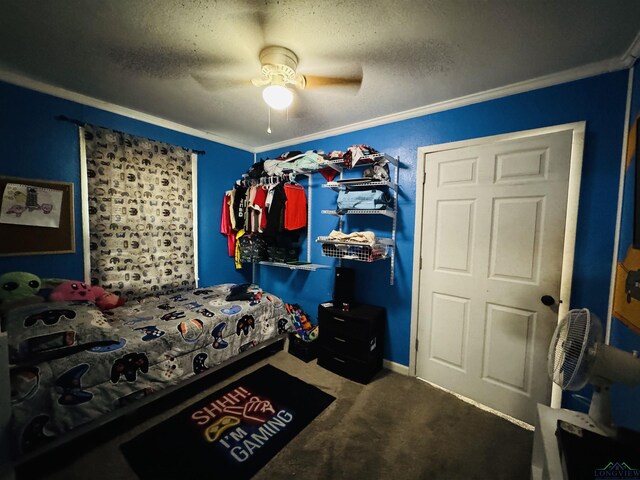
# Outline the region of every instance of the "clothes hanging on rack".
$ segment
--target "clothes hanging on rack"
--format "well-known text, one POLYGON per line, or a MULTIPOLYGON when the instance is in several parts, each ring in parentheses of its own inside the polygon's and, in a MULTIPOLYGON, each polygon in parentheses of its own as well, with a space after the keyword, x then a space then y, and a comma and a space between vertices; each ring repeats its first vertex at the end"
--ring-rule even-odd
POLYGON ((284 230, 284 216, 287 197, 284 190, 284 183, 279 183, 272 189, 272 196, 267 215, 267 224, 264 233, 271 236, 275 236, 276 235, 284 230))
POLYGON ((245 207, 245 231, 248 233, 253 233, 258 231, 258 225, 254 225, 253 206, 258 187, 254 185, 247 188, 245 207))
POLYGON ((249 217, 251 225, 251 231, 262 233, 267 225, 267 217, 265 214, 265 203, 267 199, 267 187, 262 185, 257 188, 255 196, 251 205, 251 212, 249 217))
POLYGON ((220 232, 227 236, 229 255, 235 257, 236 268, 241 268, 243 263, 265 260, 280 262, 297 261, 300 253, 300 230, 307 226, 307 206, 306 189, 295 181, 295 172, 276 176, 263 176, 257 179, 244 174, 231 191, 226 192, 223 201, 220 232))
POLYGON ((305 190, 301 185, 293 183, 288 183, 284 185, 284 190, 286 198, 284 221, 284 228, 287 230, 296 230, 307 227, 307 210, 305 190))
POLYGON ((231 220, 230 208, 231 202, 231 192, 226 192, 223 198, 222 207, 221 224, 220 229, 221 233, 227 236, 228 250, 228 255, 233 258, 235 251, 235 232, 232 227, 231 220))
POLYGON ((246 205, 246 198, 247 188, 241 185, 236 185, 233 190, 233 200, 231 214, 233 228, 237 231, 243 229, 245 225, 246 205))
POLYGON ((245 233, 244 229, 240 229, 236 234, 234 254, 235 266, 236 269, 241 269, 242 267, 240 247, 240 241, 239 241, 245 234, 245 233))

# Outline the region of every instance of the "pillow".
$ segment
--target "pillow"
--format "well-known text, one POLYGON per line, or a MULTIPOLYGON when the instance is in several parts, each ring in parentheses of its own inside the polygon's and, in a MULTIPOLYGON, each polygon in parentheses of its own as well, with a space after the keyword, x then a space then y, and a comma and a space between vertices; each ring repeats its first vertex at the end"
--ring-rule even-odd
POLYGON ((96 346, 117 343, 120 338, 99 309, 92 302, 51 302, 20 306, 9 310, 4 316, 4 323, 8 338, 10 363, 17 364, 28 362, 37 362, 61 357, 96 346))

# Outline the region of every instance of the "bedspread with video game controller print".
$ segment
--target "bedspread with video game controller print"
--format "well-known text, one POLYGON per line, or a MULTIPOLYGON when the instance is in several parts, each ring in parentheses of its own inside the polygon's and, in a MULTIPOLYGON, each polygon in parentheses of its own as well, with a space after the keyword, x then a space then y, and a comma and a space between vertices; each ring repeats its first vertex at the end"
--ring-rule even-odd
POLYGON ((119 341, 109 344, 101 345, 60 358, 33 364, 23 364, 11 370, 14 443, 19 453, 26 453, 71 429, 199 373, 284 332, 291 330, 289 318, 281 298, 264 292, 259 300, 226 302, 224 298, 228 295, 231 283, 168 296, 147 298, 104 313, 119 341))

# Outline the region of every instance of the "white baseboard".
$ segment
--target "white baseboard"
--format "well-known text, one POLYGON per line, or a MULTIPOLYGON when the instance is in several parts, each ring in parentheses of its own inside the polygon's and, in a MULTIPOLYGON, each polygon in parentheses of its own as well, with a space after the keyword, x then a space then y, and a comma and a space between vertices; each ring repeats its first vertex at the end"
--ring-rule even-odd
POLYGON ((409 367, 386 359, 384 359, 383 362, 383 368, 394 372, 397 373, 408 376, 409 374, 409 367))

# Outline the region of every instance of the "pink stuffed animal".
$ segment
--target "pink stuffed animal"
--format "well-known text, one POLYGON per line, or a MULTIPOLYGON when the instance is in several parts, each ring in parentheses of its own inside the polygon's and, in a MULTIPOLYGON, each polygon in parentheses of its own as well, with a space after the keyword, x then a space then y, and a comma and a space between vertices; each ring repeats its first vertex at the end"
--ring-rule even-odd
POLYGON ((92 290, 96 298, 95 302, 98 307, 102 310, 106 310, 115 308, 124 305, 125 301, 124 298, 120 297, 114 293, 108 292, 101 287, 95 286, 92 289, 92 290))
POLYGON ((77 281, 69 280, 63 282, 53 289, 49 297, 49 301, 88 301, 95 302, 96 296, 91 287, 84 283, 77 281))

